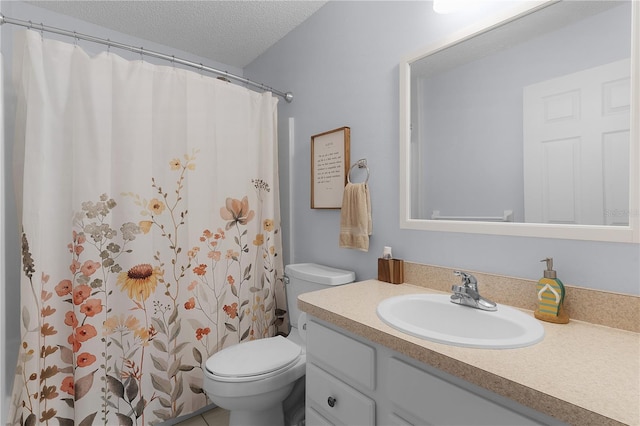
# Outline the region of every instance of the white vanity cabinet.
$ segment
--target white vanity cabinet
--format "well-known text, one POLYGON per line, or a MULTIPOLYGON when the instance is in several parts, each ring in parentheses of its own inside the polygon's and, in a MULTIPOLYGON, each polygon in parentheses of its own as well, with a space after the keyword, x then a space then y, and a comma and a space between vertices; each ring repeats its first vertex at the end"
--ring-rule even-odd
POLYGON ((307 326, 306 406, 306 425, 375 425, 375 401, 367 394, 375 390, 375 351, 374 347, 335 331, 314 321, 308 321, 307 326))
POLYGON ((444 424, 467 425, 525 425, 562 424, 555 419, 469 383, 315 318, 311 318, 307 325, 306 426, 323 425, 439 425, 444 424))

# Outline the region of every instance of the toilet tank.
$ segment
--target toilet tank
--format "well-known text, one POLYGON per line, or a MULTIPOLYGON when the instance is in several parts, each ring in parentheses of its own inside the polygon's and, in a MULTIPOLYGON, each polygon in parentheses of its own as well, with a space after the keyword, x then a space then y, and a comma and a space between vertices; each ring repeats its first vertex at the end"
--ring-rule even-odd
POLYGON ((319 290, 333 286, 350 283, 355 280, 355 273, 352 271, 343 270, 312 263, 303 263, 299 264, 285 265, 285 275, 287 306, 291 326, 297 328, 297 323, 300 312, 297 305, 297 301, 298 295, 308 292, 319 290))

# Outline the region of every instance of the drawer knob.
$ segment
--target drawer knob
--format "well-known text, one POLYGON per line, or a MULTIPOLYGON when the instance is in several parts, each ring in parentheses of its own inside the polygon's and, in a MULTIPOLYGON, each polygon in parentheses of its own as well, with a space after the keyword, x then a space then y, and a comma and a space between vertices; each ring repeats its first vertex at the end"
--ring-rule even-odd
POLYGON ((334 407, 337 401, 336 402, 336 398, 329 396, 327 402, 330 407, 334 407))

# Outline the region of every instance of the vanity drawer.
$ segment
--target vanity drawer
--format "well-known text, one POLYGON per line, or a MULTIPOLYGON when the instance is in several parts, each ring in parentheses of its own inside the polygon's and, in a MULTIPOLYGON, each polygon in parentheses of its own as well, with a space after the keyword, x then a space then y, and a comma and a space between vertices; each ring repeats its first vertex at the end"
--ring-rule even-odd
POLYGON ((307 350, 314 358, 341 377, 345 377, 348 382, 354 382, 366 389, 375 390, 375 350, 371 347, 324 326, 314 321, 309 321, 307 325, 307 350))
POLYGON ((321 414, 335 419, 340 423, 346 425, 375 425, 375 402, 351 387, 326 372, 314 364, 308 363, 306 373, 306 388, 307 408, 310 412, 309 404, 319 408, 321 414))

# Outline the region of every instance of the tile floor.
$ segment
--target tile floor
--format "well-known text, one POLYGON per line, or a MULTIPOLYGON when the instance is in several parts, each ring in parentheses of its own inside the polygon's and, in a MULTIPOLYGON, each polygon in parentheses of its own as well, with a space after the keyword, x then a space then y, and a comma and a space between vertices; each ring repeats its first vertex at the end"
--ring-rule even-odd
POLYGON ((195 416, 176 424, 175 426, 228 426, 229 422, 229 411, 219 408, 215 408, 199 415, 195 416))

